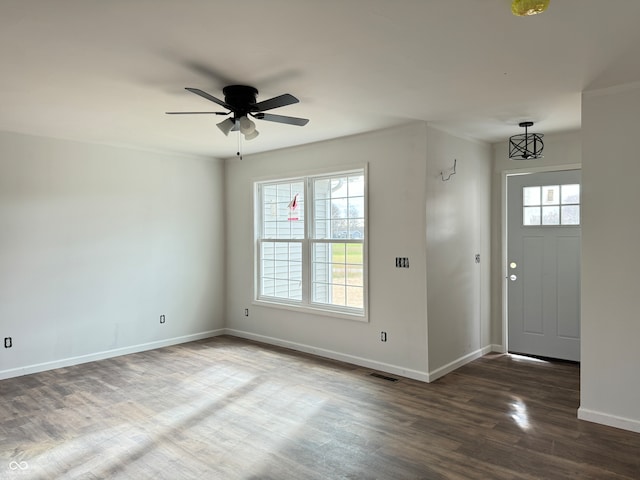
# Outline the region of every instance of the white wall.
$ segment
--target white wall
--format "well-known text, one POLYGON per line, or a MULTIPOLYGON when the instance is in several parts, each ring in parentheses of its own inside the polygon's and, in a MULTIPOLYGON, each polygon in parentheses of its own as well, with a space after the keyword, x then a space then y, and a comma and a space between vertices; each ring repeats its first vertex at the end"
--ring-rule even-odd
POLYGON ((466 140, 429 127, 427 141, 426 215, 427 241, 427 272, 428 342, 430 376, 432 380, 489 351, 490 347, 490 281, 491 167, 492 151, 490 145, 466 140), (456 159, 456 173, 444 182, 441 171, 446 179, 456 159), (480 254, 480 264, 475 263, 475 254, 480 254))
POLYGON ((0 338, 12 336, 14 348, 0 350, 0 375, 5 377, 224 332, 320 354, 423 380, 432 380, 469 360, 489 346, 489 234, 490 148, 480 143, 463 140, 418 122, 401 127, 227 161, 165 155, 5 133, 0 135, 0 221, 3 227, 0 243, 0 338), (369 320, 362 322, 253 304, 253 181, 338 170, 368 164, 369 320), (457 157, 457 172, 448 183, 440 180, 439 172, 450 167, 457 157), (410 257, 410 269, 395 268, 396 256, 410 257), (380 331, 388 332, 388 342, 380 342, 380 331), (473 262, 476 252, 483 256, 480 266, 473 262), (159 314, 167 315, 167 324, 159 325, 159 314))
POLYGON ((295 148, 226 161, 227 240, 228 252, 227 325, 230 333, 297 349, 424 380, 432 380, 470 359, 469 354, 478 354, 489 342, 489 264, 490 186, 491 146, 460 139, 417 122, 406 126, 295 148), (335 170, 368 163, 369 322, 365 323, 252 304, 253 286, 252 187, 256 180, 335 170), (453 158, 458 158, 458 173, 445 185, 440 180, 439 171, 452 166, 453 158), (396 256, 410 257, 410 269, 395 269, 396 256), (486 263, 475 265, 474 253, 480 253, 486 263), (388 343, 380 342, 380 331, 388 331, 388 343), (244 308, 250 308, 249 318, 244 316, 244 308))
POLYGON ((224 326, 224 303, 223 164, 219 160, 159 154, 0 132, 0 338, 13 337, 13 348, 0 348, 0 378, 195 338, 224 326), (160 326, 159 317, 166 314, 166 323, 160 326))
POLYGON ((425 379, 427 370, 425 236, 425 188, 426 126, 423 122, 408 126, 252 156, 245 156, 243 160, 229 159, 226 164, 227 242, 228 246, 227 289, 227 326, 232 333, 381 369, 390 372, 425 379), (334 171, 368 163, 369 303, 369 323, 310 314, 252 304, 253 292, 253 219, 252 196, 253 182, 259 179, 284 177, 321 171, 334 171), (410 257, 410 269, 395 269, 396 256, 410 257), (380 342, 380 331, 388 331, 388 342, 380 342), (244 316, 244 308, 250 308, 249 318, 244 316))
POLYGON ((583 142, 582 316, 581 373, 581 404, 578 414, 580 418, 640 432, 640 313, 638 301, 640 297, 640 257, 637 252, 640 244, 640 190, 638 183, 640 176, 640 155, 638 147, 638 113, 640 109, 640 89, 636 83, 635 88, 628 89, 622 88, 583 94, 582 126, 583 142))
MULTIPOLYGON (((503 198, 504 192, 505 172, 515 173, 520 172, 580 168, 582 160, 581 137, 581 132, 566 132, 568 133, 547 135, 543 137, 544 143, 543 158, 535 160, 509 160, 508 155, 508 137, 502 142, 493 145, 492 210, 491 252, 492 258, 491 278, 492 286, 492 292, 491 309, 492 313, 491 340, 495 350, 504 351, 505 343, 503 322, 507 319, 503 318, 504 292, 504 285, 506 273, 506 261, 503 250, 504 206, 503 198)), ((514 130, 514 134, 521 133, 514 130)))

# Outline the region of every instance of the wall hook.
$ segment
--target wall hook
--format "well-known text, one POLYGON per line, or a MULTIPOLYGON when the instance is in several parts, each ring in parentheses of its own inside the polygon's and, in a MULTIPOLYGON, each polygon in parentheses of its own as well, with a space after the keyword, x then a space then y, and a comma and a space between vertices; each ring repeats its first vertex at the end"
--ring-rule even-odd
POLYGON ((456 174, 456 169, 457 159, 454 159, 454 163, 452 168, 448 169, 446 173, 444 171, 440 172, 441 178, 443 182, 446 181, 450 180, 451 177, 456 174), (445 179, 445 174, 447 174, 446 178, 445 179))

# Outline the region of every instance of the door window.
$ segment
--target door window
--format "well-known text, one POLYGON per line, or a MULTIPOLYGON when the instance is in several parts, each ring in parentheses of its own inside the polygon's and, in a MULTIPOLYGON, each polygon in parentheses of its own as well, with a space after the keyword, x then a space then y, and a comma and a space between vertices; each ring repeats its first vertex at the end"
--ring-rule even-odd
POLYGON ((523 213, 522 222, 524 226, 557 226, 564 225, 573 226, 580 225, 580 184, 565 184, 563 185, 549 185, 527 186, 523 187, 523 213))

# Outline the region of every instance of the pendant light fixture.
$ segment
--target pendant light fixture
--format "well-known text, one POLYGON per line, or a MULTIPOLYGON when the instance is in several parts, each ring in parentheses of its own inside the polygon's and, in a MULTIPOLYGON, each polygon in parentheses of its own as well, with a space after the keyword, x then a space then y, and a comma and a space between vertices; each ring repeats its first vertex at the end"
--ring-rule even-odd
POLYGON ((509 158, 513 160, 526 160, 543 158, 542 152, 544 148, 544 144, 542 138, 544 134, 534 133, 529 133, 528 128, 533 126, 533 122, 528 121, 519 123, 519 126, 525 128, 525 133, 512 136, 509 140, 509 158))
POLYGON ((513 0, 511 8, 513 15, 518 16, 528 16, 538 14, 543 12, 549 7, 550 0, 513 0))

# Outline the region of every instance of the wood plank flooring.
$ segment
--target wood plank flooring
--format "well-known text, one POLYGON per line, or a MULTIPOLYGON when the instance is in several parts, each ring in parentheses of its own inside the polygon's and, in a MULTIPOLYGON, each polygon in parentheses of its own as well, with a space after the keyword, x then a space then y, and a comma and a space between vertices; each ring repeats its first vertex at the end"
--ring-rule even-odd
POLYGON ((640 479, 640 435, 576 419, 579 402, 579 368, 575 364, 538 362, 505 355, 488 355, 430 384, 402 378, 396 383, 370 376, 370 370, 231 337, 211 339, 0 381, 0 478, 5 479, 288 479, 640 479))

